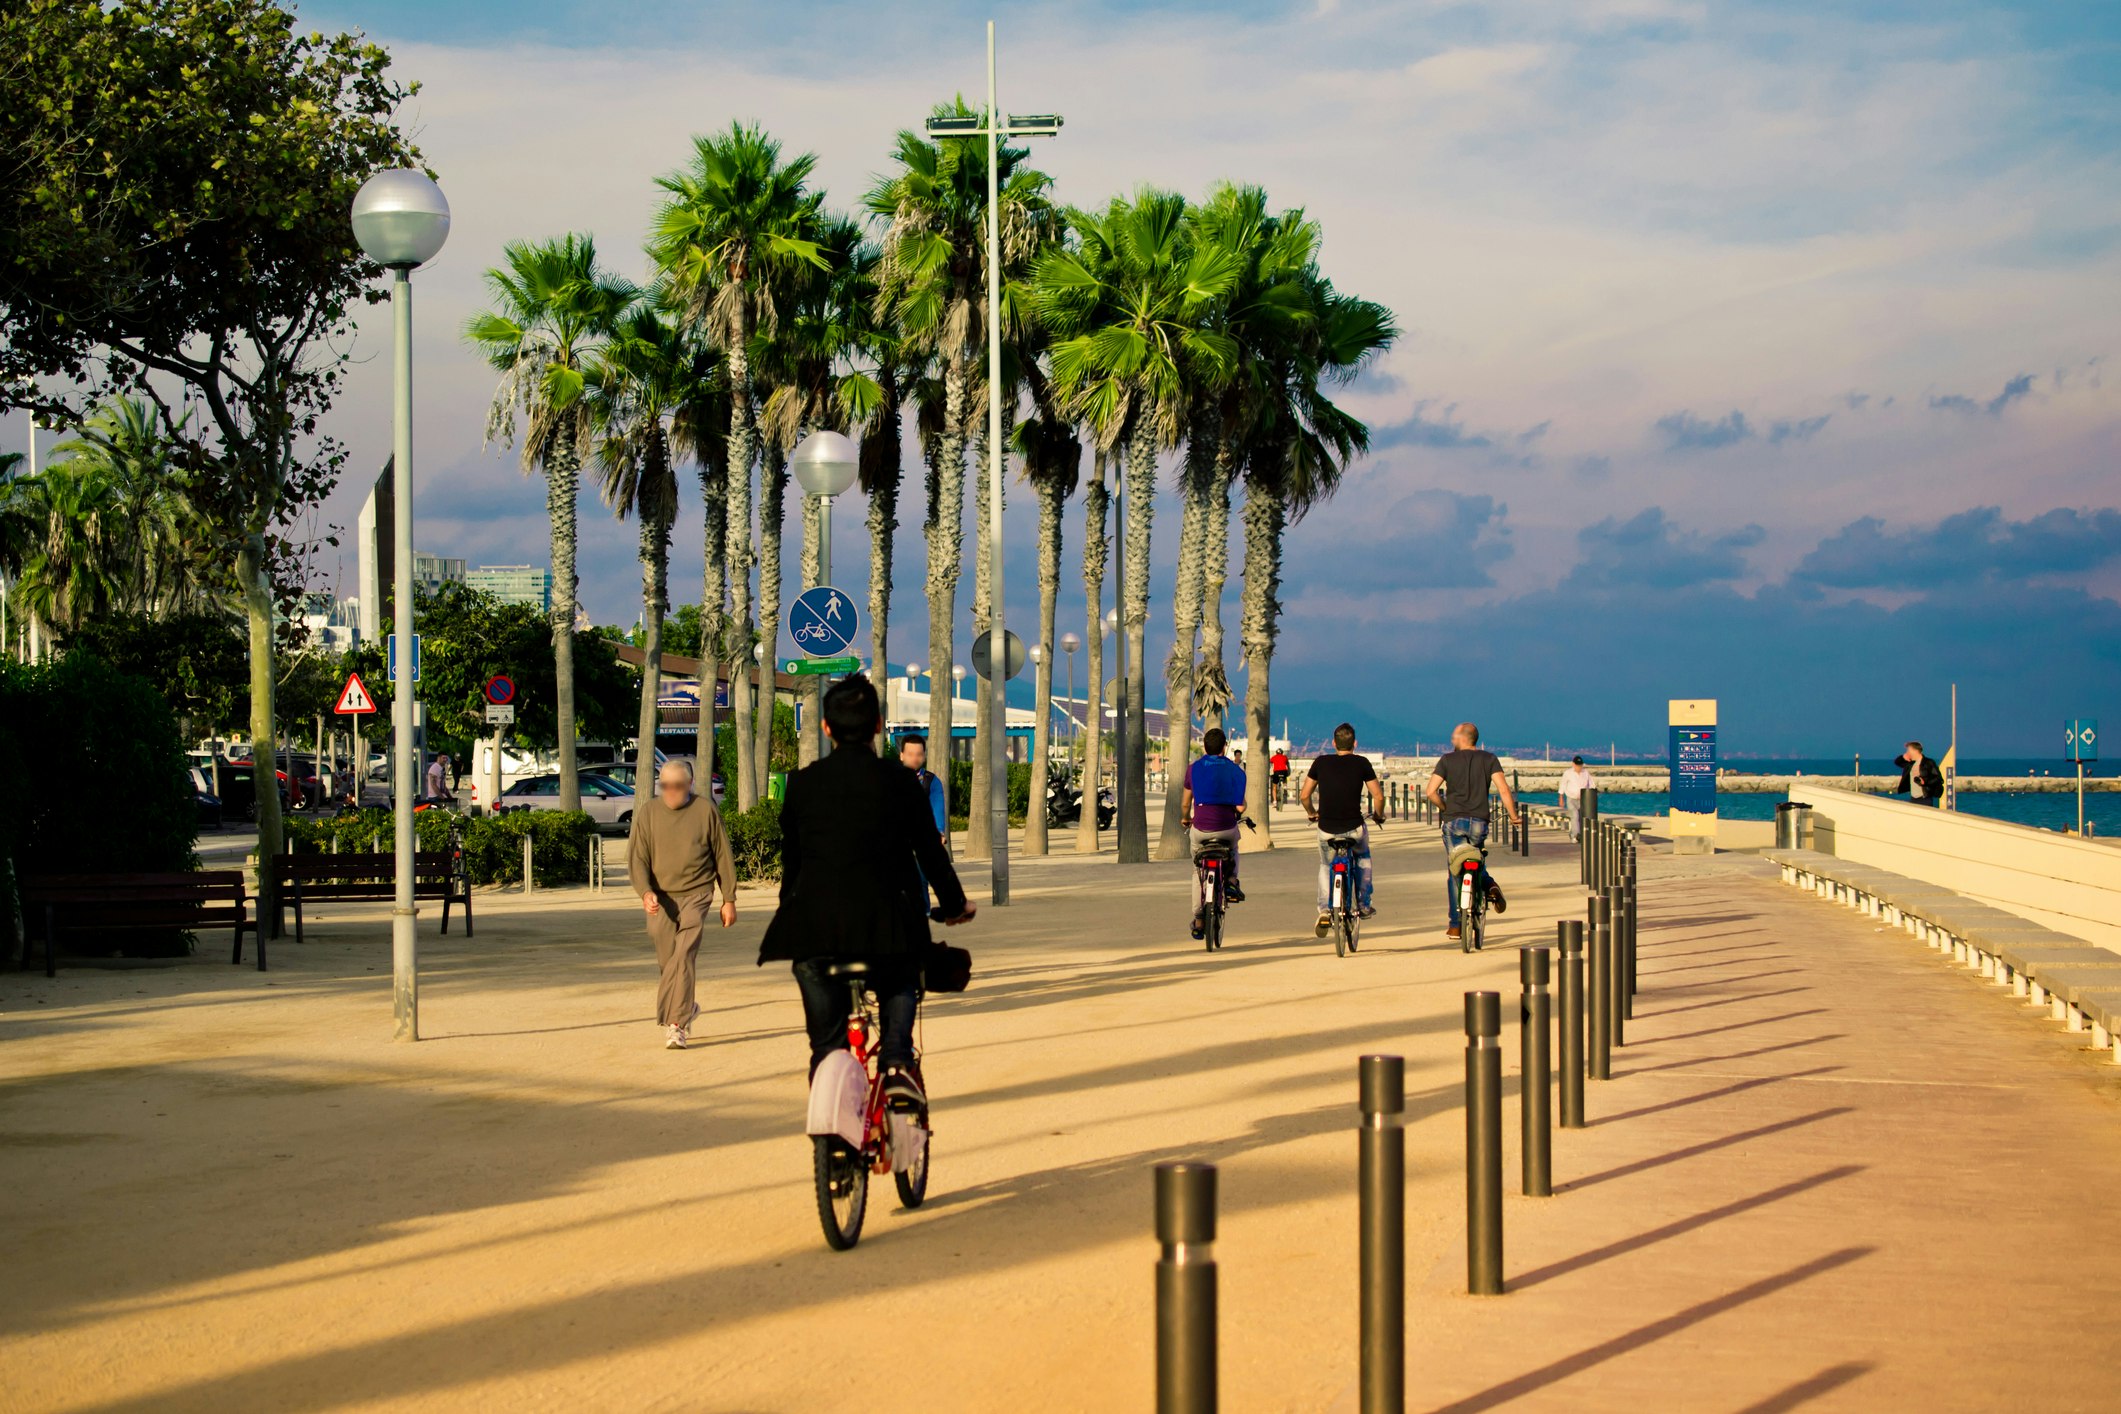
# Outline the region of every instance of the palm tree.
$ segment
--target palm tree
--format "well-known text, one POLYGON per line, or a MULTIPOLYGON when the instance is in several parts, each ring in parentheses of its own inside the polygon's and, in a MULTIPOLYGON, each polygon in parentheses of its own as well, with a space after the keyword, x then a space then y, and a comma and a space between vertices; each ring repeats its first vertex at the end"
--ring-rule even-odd
POLYGON ((1085 586, 1087 667, 1081 757, 1077 786, 1081 795, 1081 814, 1078 827, 1078 852, 1093 853, 1098 849, 1098 809, 1103 743, 1102 723, 1103 622, 1103 587, 1110 550, 1108 527, 1110 493, 1107 483, 1107 451, 1100 446, 1094 448, 1092 477, 1084 493, 1083 577, 1085 586))
POLYGON ((638 296, 633 286, 599 269, 592 237, 571 234, 541 243, 513 242, 504 247, 504 264, 485 272, 494 307, 471 318, 465 336, 502 375, 489 412, 487 438, 514 442, 518 412, 526 419, 520 446, 523 471, 545 472, 553 567, 551 622, 556 674, 555 688, 559 762, 559 810, 579 810, 573 645, 576 611, 576 506, 583 455, 590 449, 594 424, 586 393, 588 370, 623 310, 638 296))
MULTIPOLYGON (((1149 549, 1157 454, 1177 444, 1198 388, 1225 378, 1234 360, 1229 339, 1210 325, 1213 312, 1234 285, 1238 267, 1226 250, 1191 238, 1182 197, 1146 189, 1130 201, 1116 198, 1102 216, 1070 213, 1079 248, 1053 250, 1041 257, 1033 280, 1038 313, 1055 334, 1049 360, 1065 406, 1092 426, 1099 446, 1124 450, 1127 514, 1121 594, 1130 663, 1143 664, 1149 581, 1149 549)), ((1129 693, 1124 807, 1118 824, 1121 862, 1147 862, 1145 694, 1137 689, 1129 693)))
MULTIPOLYGON (((1167 669, 1173 761, 1186 762, 1194 713, 1219 719, 1230 697, 1222 659, 1220 601, 1227 572, 1228 498, 1245 440, 1266 402, 1262 370, 1271 366, 1275 352, 1300 336, 1312 316, 1309 282, 1314 278, 1319 229, 1298 210, 1270 216, 1262 189, 1222 184, 1187 215, 1196 240, 1227 252, 1236 264, 1237 280, 1214 314, 1215 326, 1231 340, 1235 358, 1228 375, 1202 390, 1188 428, 1188 453, 1181 481, 1185 518, 1174 607, 1178 630, 1167 669), (1195 633, 1202 639, 1197 657, 1195 633)), ((1185 858, 1188 846, 1178 791, 1168 793, 1159 858, 1185 858)))
MULTIPOLYGON (((715 359, 702 378, 688 381, 672 421, 673 450, 695 463, 703 501, 703 572, 698 651, 699 710, 695 738, 695 766, 704 789, 717 765, 715 721, 717 682, 726 666, 732 685, 742 665, 728 662, 730 576, 728 554, 730 469, 728 464, 729 398, 725 367, 715 359)), ((713 355, 703 344, 703 358, 713 355)))
MULTIPOLYGON (((651 298, 629 309, 590 368, 591 401, 598 428, 597 459, 602 497, 620 518, 639 517, 643 592, 642 649, 644 657, 635 767, 638 787, 644 794, 655 773, 662 660, 662 624, 669 607, 668 572, 671 532, 678 506, 676 418, 699 384, 713 380, 713 356, 698 342, 688 338, 651 298)), ((703 669, 708 717, 712 712, 712 681, 703 669)))
MULTIPOLYGON (((1333 491, 1350 458, 1367 448, 1368 427, 1333 404, 1321 388, 1352 379, 1364 363, 1391 345, 1399 333, 1390 311, 1380 304, 1340 295, 1314 271, 1301 283, 1311 309, 1298 336, 1282 344, 1261 370, 1262 401, 1243 448, 1245 485, 1245 580, 1242 601, 1241 645, 1247 673, 1248 811, 1258 820, 1271 821, 1266 801, 1271 717, 1270 672, 1280 613, 1279 591, 1283 535, 1288 525, 1333 491)), ((1270 827, 1263 843, 1272 847, 1270 827)))
MULTIPOLYGON (((735 601, 733 628, 722 650, 732 664, 739 808, 751 809, 762 795, 766 762, 757 756, 750 730, 752 711, 751 467, 758 451, 751 363, 753 338, 773 333, 778 315, 777 292, 798 267, 823 263, 812 235, 821 196, 806 189, 817 158, 808 153, 783 163, 780 145, 756 126, 735 123, 723 134, 697 137, 691 165, 657 182, 670 196, 659 212, 648 249, 683 304, 687 323, 703 332, 725 360, 730 403, 726 555, 735 601)), ((773 704, 770 669, 760 664, 759 680, 765 687, 763 712, 770 732, 773 704)))
MULTIPOLYGON (((886 224, 876 306, 880 321, 897 329, 908 354, 934 362, 934 380, 920 380, 931 395, 922 404, 923 448, 928 453, 927 574, 930 659, 945 676, 953 656, 956 593, 962 569, 963 487, 967 438, 985 422, 974 400, 982 350, 986 184, 985 139, 948 137, 932 143, 909 131, 899 132, 894 149, 897 170, 876 183, 865 198, 868 210, 886 224)), ((1024 165, 1027 149, 1004 145, 997 155, 1004 271, 1014 252, 1025 258, 1042 243, 1041 222, 1048 222, 1050 177, 1024 165)), ((954 703, 931 678, 929 735, 947 757, 954 703)), ((979 117, 960 97, 933 109, 936 117, 979 117)), ((983 839, 985 827, 976 817, 973 828, 983 839)))
MULTIPOLYGON (((1016 442, 1024 461, 1024 476, 1032 484, 1038 504, 1039 643, 1043 646, 1035 671, 1034 738, 1026 823, 1026 851, 1040 856, 1048 852, 1045 803, 1050 769, 1053 670, 1056 651, 1055 618, 1062 546, 1062 514, 1065 501, 1080 480, 1081 443, 1073 428, 1054 411, 1045 410, 1018 426, 1016 442)), ((1043 385, 1034 364, 1025 366, 1035 388, 1043 385)), ((1034 402, 1045 408, 1052 400, 1034 393, 1034 402)), ((1094 818, 1094 798, 1089 807, 1094 818)))
MULTIPOLYGON (((817 236, 825 267, 804 271, 787 292, 788 306, 766 356, 767 378, 775 384, 760 413, 762 437, 771 465, 785 467, 803 436, 820 427, 858 433, 875 414, 882 395, 878 382, 867 372, 849 365, 873 321, 875 255, 857 224, 842 217, 822 220, 817 236)), ((804 540, 800 579, 807 585, 818 583, 822 564, 818 510, 806 495, 803 510, 804 540)), ((802 762, 813 761, 822 749, 821 680, 805 683, 806 712, 802 744, 802 762)), ((768 624, 767 631, 777 657, 777 625, 768 624)), ((779 562, 777 534, 768 553, 779 562)))

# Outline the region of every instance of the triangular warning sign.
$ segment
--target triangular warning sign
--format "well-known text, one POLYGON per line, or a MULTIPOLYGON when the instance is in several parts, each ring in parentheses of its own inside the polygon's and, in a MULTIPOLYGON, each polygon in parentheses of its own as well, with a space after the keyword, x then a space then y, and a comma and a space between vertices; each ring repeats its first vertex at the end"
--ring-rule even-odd
POLYGON ((355 714, 374 713, 378 710, 375 702, 357 673, 350 673, 337 700, 335 711, 340 714, 355 714))

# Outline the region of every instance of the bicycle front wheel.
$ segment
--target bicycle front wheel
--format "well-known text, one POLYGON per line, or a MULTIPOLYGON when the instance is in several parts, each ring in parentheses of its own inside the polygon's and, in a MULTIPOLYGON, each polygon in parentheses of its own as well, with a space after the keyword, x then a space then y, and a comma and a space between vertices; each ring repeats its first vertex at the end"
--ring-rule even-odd
POLYGON ((832 1136, 813 1136, 815 1191, 820 1222, 829 1247, 837 1252, 851 1249, 859 1239, 866 1212, 869 1172, 860 1154, 848 1148, 842 1140, 832 1136))

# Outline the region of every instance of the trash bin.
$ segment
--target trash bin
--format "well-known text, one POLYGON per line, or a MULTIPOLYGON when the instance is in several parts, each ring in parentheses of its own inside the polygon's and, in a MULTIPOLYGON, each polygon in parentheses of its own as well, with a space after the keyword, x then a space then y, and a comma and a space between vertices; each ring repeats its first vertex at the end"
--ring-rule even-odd
POLYGON ((1812 807, 1807 803, 1788 801, 1775 805, 1775 847, 1782 849, 1797 849, 1806 847, 1806 839, 1810 829, 1809 815, 1812 807))
POLYGON ((784 801, 787 778, 787 772, 772 772, 769 777, 767 799, 776 803, 784 801))

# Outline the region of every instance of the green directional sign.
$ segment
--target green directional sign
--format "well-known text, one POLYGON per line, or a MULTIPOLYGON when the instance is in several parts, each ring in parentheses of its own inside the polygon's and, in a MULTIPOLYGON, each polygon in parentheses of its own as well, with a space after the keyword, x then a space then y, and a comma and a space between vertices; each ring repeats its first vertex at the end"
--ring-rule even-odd
POLYGON ((860 669, 861 660, 853 655, 833 658, 805 659, 782 659, 781 671, 790 675, 831 675, 852 673, 860 669))

